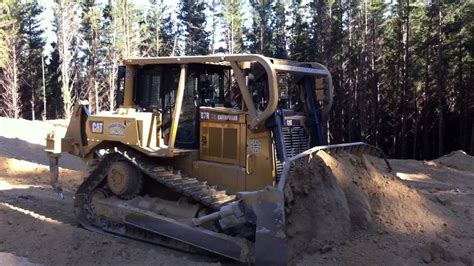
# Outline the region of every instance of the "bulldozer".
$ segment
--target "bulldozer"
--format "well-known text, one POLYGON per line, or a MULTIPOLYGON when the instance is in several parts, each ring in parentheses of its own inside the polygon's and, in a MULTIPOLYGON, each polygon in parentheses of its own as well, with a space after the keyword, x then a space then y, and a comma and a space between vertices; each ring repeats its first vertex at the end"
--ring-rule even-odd
POLYGON ((333 153, 344 151, 369 154, 385 158, 381 150, 365 143, 327 144, 326 118, 333 102, 333 90, 331 74, 324 65, 314 62, 300 62, 270 58, 254 54, 236 55, 182 56, 125 59, 117 72, 116 110, 89 114, 87 101, 79 101, 75 104, 66 134, 62 137, 50 132, 46 139, 46 151, 50 159, 51 180, 54 190, 63 195, 58 179, 58 163, 61 153, 67 152, 83 159, 89 167, 89 173, 77 190, 74 199, 74 212, 81 226, 92 231, 107 233, 186 250, 208 252, 243 263, 282 265, 287 263, 287 244, 284 188, 290 172, 295 168, 297 160, 321 150, 333 153))

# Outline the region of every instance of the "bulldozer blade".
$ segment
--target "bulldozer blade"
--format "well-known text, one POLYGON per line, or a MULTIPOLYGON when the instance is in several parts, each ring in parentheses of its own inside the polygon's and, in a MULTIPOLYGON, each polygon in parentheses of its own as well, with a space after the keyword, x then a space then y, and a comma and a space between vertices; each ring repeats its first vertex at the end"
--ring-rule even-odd
POLYGON ((94 210, 98 215, 102 215, 109 218, 150 232, 183 242, 190 245, 216 254, 242 262, 253 262, 253 243, 244 239, 237 238, 215 232, 201 228, 193 227, 189 225, 164 216, 129 205, 115 198, 108 198, 94 201, 94 210))
POLYGON ((256 217, 255 252, 255 259, 256 265, 286 265, 287 259, 286 228, 284 204, 284 196, 282 192, 277 190, 273 187, 268 187, 262 190, 254 192, 244 192, 238 193, 238 197, 243 200, 247 207, 251 208, 256 217))

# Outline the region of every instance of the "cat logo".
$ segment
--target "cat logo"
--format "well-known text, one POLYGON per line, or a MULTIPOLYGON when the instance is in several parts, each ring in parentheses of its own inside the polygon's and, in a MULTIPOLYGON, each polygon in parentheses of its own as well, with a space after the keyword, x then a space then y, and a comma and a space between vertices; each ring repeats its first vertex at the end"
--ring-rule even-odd
POLYGON ((91 129, 92 133, 101 134, 103 133, 103 122, 93 121, 91 121, 90 124, 91 129))

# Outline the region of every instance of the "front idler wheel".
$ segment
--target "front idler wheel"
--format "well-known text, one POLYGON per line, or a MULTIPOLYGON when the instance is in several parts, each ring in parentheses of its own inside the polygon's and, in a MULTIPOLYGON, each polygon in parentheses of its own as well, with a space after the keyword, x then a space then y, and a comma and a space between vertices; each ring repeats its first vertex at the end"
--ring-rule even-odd
POLYGON ((108 172, 107 177, 107 182, 108 186, 112 193, 123 199, 131 199, 138 195, 141 191, 143 183, 143 174, 140 170, 130 163, 124 161, 120 161, 112 164, 108 172))

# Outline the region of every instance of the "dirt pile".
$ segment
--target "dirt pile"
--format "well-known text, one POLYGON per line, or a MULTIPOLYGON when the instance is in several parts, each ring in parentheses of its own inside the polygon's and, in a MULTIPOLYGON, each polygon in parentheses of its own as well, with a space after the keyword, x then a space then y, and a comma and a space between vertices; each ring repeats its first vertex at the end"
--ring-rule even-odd
MULTIPOLYGON (((36 121, 32 121, 20 119, 13 119, 0 117, 0 156, 12 158, 47 165, 49 164, 49 160, 44 150, 47 134, 54 130, 58 136, 63 136, 66 132, 68 121, 64 120, 36 121)), ((62 167, 86 172, 87 168, 83 162, 76 157, 68 154, 63 154, 60 159, 59 164, 62 167)))
POLYGON ((465 171, 474 172, 474 157, 470 155, 465 153, 464 151, 458 150, 459 151, 454 151, 433 161, 442 165, 465 171))
POLYGON ((327 241, 341 241, 347 238, 350 232, 350 212, 347 200, 343 190, 338 184, 337 180, 329 167, 325 163, 321 157, 317 156, 308 162, 303 159, 299 161, 289 177, 285 192, 287 220, 288 252, 292 260, 296 259, 302 254, 314 253, 323 248, 327 241))
MULTIPOLYGON (((302 262, 308 254, 312 254, 311 264, 318 260, 314 254, 324 258, 326 253, 332 252, 338 248, 344 250, 348 244, 371 246, 363 242, 373 236, 375 244, 380 236, 393 236, 402 242, 401 237, 408 236, 412 239, 427 239, 418 247, 419 253, 409 255, 416 258, 412 261, 402 261, 410 263, 430 262, 436 259, 445 261, 456 261, 458 257, 449 252, 440 243, 429 241, 433 237, 443 239, 449 229, 445 217, 453 214, 435 202, 428 199, 395 175, 395 171, 390 172, 381 164, 379 159, 363 155, 341 154, 334 157, 321 150, 310 159, 309 157, 301 159, 290 176, 285 190, 287 210, 289 256, 292 263, 302 262), (445 255, 438 256, 440 252, 445 255)), ((453 156, 466 156, 458 153, 441 158, 440 163, 451 167, 466 166, 462 163, 453 166, 453 156)), ((460 260, 466 259, 469 255, 460 254, 460 260)), ((399 258, 401 252, 399 247, 397 252, 399 258)), ((337 262, 336 255, 331 263, 337 262)))

